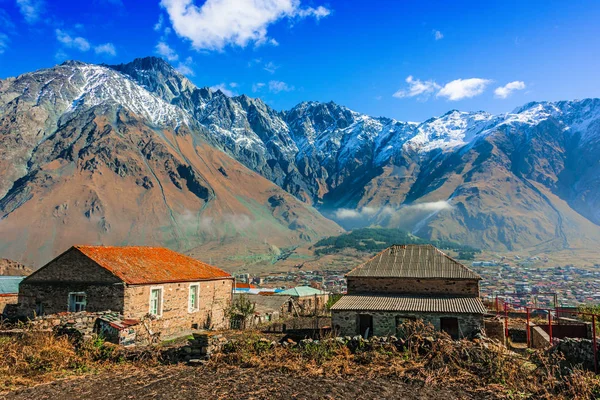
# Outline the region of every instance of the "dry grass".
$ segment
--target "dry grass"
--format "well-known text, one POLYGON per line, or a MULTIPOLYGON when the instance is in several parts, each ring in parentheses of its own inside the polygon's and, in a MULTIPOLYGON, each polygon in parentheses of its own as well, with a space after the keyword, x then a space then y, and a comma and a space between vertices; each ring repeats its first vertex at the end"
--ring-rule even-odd
MULTIPOLYGON (((407 382, 458 388, 474 393, 499 395, 511 399, 587 399, 600 397, 600 379, 591 372, 561 369, 559 361, 535 350, 524 355, 511 352, 489 339, 452 341, 447 335, 434 331, 431 327, 418 322, 406 326, 403 339, 393 342, 352 340, 348 342, 332 338, 285 347, 269 340, 255 332, 244 333, 225 346, 224 351, 213 356, 207 367, 216 371, 226 368, 254 368, 257 375, 270 370, 307 378, 319 376, 360 379, 391 377, 407 382)), ((171 362, 162 346, 130 351, 97 339, 83 343, 74 342, 65 337, 56 337, 49 333, 25 332, 18 336, 0 338, 0 391, 33 385, 65 377, 106 371, 122 374, 131 369, 154 366, 171 362)))
POLYGON ((600 396, 600 379, 592 373, 581 370, 561 370, 557 359, 552 359, 539 352, 532 352, 525 356, 508 351, 500 345, 490 340, 453 341, 446 334, 435 332, 432 327, 417 323, 406 331, 405 339, 395 343, 342 343, 332 338, 291 348, 285 348, 260 339, 259 334, 251 333, 244 338, 228 346, 223 353, 216 356, 210 363, 215 369, 223 365, 288 371, 306 376, 317 375, 353 375, 365 377, 385 376, 396 377, 412 382, 416 381, 429 385, 440 385, 467 388, 473 392, 491 392, 508 398, 553 399, 590 399, 600 396))
POLYGON ((49 332, 26 331, 18 335, 7 337, 0 337, 0 391, 23 386, 29 386, 69 376, 100 372, 109 369, 135 367, 141 365, 158 365, 160 361, 160 353, 151 348, 143 351, 132 352, 98 338, 84 342, 76 342, 65 336, 58 337, 49 332))

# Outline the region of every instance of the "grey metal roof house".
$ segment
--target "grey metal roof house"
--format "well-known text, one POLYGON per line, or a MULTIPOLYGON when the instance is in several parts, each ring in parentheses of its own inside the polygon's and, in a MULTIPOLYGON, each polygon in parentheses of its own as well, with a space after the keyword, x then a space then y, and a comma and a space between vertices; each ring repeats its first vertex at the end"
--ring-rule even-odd
POLYGON ((486 309, 479 296, 479 283, 481 277, 457 261, 431 245, 394 245, 382 251, 347 274, 348 294, 341 298, 332 308, 332 324, 342 335, 391 335, 399 332, 399 327, 404 321, 419 319, 432 324, 436 329, 445 331, 453 337, 469 337, 481 330, 486 309))

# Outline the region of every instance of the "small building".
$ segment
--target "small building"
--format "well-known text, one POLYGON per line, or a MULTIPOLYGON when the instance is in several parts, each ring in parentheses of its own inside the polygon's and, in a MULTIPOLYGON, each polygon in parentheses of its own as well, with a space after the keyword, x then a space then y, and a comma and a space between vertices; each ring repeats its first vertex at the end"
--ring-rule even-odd
POLYGON ((0 276, 0 317, 4 317, 8 318, 17 316, 18 293, 20 282, 25 278, 22 276, 0 276))
POLYGON ((343 335, 376 335, 381 336, 397 334, 403 322, 409 320, 422 320, 433 325, 438 330, 443 330, 455 338, 472 336, 483 329, 483 317, 487 311, 479 296, 479 286, 480 276, 431 245, 394 245, 384 250, 368 261, 347 273, 347 294, 335 303, 332 308, 332 325, 343 335))
MULTIPOLYGON (((292 298, 289 296, 282 296, 255 294, 244 294, 236 293, 234 296, 234 301, 239 298, 244 297, 254 305, 254 314, 250 316, 246 322, 245 327, 251 327, 265 323, 273 322, 294 314, 294 306, 292 298)), ((235 329, 241 326, 234 326, 235 329)))
POLYGON ((309 314, 313 314, 324 309, 329 299, 329 293, 325 292, 325 291, 308 286, 299 286, 276 293, 278 295, 291 297, 298 308, 298 312, 305 315, 309 314))
POLYGON ((151 331, 160 333, 162 338, 174 337, 199 328, 228 328, 228 323, 226 310, 232 299, 233 277, 222 270, 165 248, 146 247, 74 246, 23 280, 19 290, 19 306, 22 314, 26 316, 86 311, 90 312, 115 311, 127 319, 138 320, 151 331))

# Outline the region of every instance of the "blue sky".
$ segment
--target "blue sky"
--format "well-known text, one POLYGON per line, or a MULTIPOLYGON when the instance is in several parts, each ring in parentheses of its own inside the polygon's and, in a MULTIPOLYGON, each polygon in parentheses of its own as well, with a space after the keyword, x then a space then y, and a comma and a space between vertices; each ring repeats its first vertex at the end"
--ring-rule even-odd
POLYGON ((48 0, 0 0, 0 77, 5 78, 73 59, 96 63, 119 63, 149 55, 161 55, 182 71, 197 85, 219 87, 228 92, 261 97, 276 109, 287 109, 304 100, 334 101, 370 115, 382 115, 404 120, 421 121, 452 109, 505 112, 532 100, 558 100, 600 96, 600 1, 435 1, 281 0, 90 0, 86 1, 48 0))

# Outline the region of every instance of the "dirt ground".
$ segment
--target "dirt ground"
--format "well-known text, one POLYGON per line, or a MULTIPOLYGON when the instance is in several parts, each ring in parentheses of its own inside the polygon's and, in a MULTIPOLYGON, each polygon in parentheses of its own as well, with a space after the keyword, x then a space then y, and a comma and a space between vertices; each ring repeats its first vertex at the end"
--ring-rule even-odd
POLYGON ((429 399, 496 399, 490 394, 468 392, 461 388, 425 385, 418 383, 406 383, 397 378, 377 377, 355 377, 339 378, 319 376, 310 378, 302 377, 281 371, 271 371, 237 368, 215 370, 205 367, 169 366, 146 370, 134 370, 116 376, 114 372, 57 381, 7 393, 0 394, 1 399, 34 399, 38 400, 53 399, 57 400, 107 398, 112 399, 291 399, 404 399, 408 400, 429 399))

